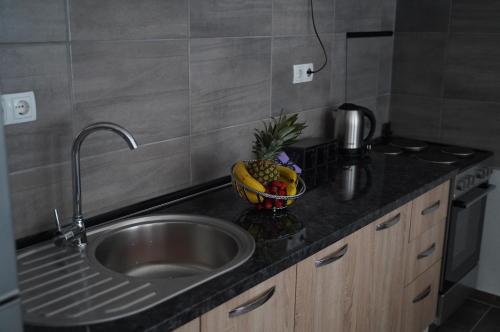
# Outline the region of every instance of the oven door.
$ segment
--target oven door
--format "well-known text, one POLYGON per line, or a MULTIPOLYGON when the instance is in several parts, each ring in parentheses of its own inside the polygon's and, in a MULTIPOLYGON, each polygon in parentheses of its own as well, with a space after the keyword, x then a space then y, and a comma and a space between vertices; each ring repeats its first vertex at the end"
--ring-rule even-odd
POLYGON ((488 193, 496 187, 492 185, 484 184, 473 189, 452 202, 451 211, 451 216, 449 224, 444 277, 445 287, 449 287, 460 280, 478 264, 480 252, 486 202, 488 193))

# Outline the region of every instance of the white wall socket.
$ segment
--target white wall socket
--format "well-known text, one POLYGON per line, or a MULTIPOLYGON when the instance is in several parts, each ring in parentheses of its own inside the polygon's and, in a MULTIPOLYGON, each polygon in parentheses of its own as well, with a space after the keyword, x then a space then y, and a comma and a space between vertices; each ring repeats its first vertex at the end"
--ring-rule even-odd
POLYGON ((1 95, 1 104, 3 111, 4 123, 5 125, 21 123, 28 122, 36 120, 36 105, 34 93, 31 91, 27 92, 18 93, 10 94, 5 94, 1 95))
POLYGON ((308 70, 314 71, 312 62, 307 64, 302 64, 294 65, 293 68, 293 84, 301 83, 305 82, 309 82, 313 80, 313 75, 315 74, 307 74, 308 70))

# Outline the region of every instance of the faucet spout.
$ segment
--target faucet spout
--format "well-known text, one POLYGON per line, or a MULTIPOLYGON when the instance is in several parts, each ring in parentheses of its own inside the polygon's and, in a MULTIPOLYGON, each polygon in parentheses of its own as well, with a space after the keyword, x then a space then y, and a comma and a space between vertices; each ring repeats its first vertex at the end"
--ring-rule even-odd
POLYGON ((114 132, 124 139, 128 146, 132 150, 137 149, 138 145, 132 134, 124 128, 116 124, 107 122, 101 122, 92 124, 83 129, 74 140, 72 148, 72 156, 71 160, 72 164, 72 175, 73 197, 73 228, 77 230, 75 233, 76 234, 75 239, 77 246, 81 248, 85 246, 87 242, 82 210, 81 189, 80 158, 80 152, 82 144, 89 135, 94 132, 104 130, 114 132))

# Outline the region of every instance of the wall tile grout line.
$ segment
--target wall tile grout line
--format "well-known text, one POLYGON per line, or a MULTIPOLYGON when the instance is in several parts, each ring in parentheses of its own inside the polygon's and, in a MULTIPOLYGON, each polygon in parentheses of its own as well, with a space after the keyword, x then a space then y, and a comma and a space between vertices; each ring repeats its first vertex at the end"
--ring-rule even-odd
POLYGON ((275 38, 274 33, 274 22, 275 18, 274 11, 274 0, 270 0, 271 2, 271 35, 272 37, 270 41, 271 45, 270 49, 270 53, 269 80, 270 81, 269 86, 269 117, 272 117, 273 109, 272 103, 273 97, 272 90, 273 92, 273 65, 274 43, 275 38))
POLYGON ((187 0, 187 39, 188 47, 187 49, 188 53, 187 55, 188 63, 188 116, 189 136, 188 140, 189 148, 188 156, 189 160, 189 181, 190 185, 193 185, 193 174, 192 157, 193 153, 192 148, 192 108, 191 93, 192 89, 191 74, 191 16, 190 18, 191 12, 191 0, 187 0))
POLYGON ((449 46, 450 40, 452 19, 453 5, 453 0, 450 0, 450 5, 448 11, 448 21, 446 35, 447 37, 445 41, 444 52, 444 58, 442 70, 441 75, 442 75, 442 79, 440 95, 441 102, 440 109, 439 125, 438 138, 439 142, 442 142, 443 136, 442 130, 443 124, 443 117, 445 96, 446 86, 446 65, 448 61, 449 53, 449 46))

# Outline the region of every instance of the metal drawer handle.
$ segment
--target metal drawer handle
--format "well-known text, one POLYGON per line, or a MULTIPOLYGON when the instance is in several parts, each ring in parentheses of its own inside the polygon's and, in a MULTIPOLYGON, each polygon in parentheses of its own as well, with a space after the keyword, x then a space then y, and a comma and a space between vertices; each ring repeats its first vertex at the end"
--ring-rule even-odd
POLYGON ((387 229, 399 223, 401 218, 400 219, 401 215, 400 213, 393 218, 376 226, 376 231, 379 231, 387 229))
POLYGON ((340 259, 341 258, 347 253, 348 249, 348 244, 346 244, 343 246, 337 251, 332 254, 320 259, 316 260, 315 261, 315 266, 318 268, 329 264, 340 259))
POLYGON ((418 295, 413 299, 413 303, 417 303, 423 300, 430 295, 432 287, 429 285, 423 292, 418 295))
POLYGON ((274 294, 275 290, 275 286, 273 286, 260 295, 256 298, 228 312, 229 318, 233 318, 247 313, 252 311, 266 303, 274 294))
POLYGON ((441 201, 439 199, 438 201, 425 209, 421 212, 422 215, 426 215, 434 212, 439 209, 441 201))
POLYGON ((418 260, 431 256, 434 252, 436 248, 436 243, 434 242, 430 247, 417 255, 417 258, 418 260))

